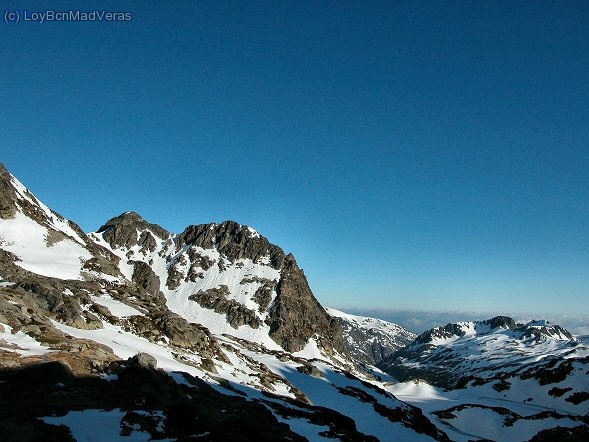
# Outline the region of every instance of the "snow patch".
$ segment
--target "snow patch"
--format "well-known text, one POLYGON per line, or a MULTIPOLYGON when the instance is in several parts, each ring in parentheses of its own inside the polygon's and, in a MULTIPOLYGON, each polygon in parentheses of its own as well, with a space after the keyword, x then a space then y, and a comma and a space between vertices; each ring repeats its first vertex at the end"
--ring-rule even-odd
POLYGON ((109 295, 95 296, 97 295, 90 295, 93 302, 108 308, 112 315, 122 318, 139 315, 140 316, 144 316, 144 313, 140 311, 133 307, 127 305, 119 301, 114 299, 109 295))
MULTIPOLYGON (((107 442, 119 440, 123 440, 133 442, 144 442, 152 440, 150 434, 146 432, 142 432, 135 429, 130 435, 123 438, 121 436, 121 422, 127 412, 119 409, 107 410, 91 409, 80 411, 71 411, 63 416, 50 416, 38 418, 48 424, 57 426, 62 425, 68 426, 75 440, 79 442, 107 442)), ((171 439, 157 439, 168 441, 171 439)))
POLYGON ((84 261, 92 258, 90 252, 81 245, 72 240, 67 238, 48 246, 47 241, 48 230, 18 211, 13 219, 0 220, 0 247, 15 254, 20 260, 15 263, 24 269, 41 275, 65 279, 82 279, 80 272, 84 261))
POLYGON ((0 326, 4 327, 4 332, 0 332, 0 349, 18 353, 23 356, 33 356, 44 355, 52 351, 48 348, 44 346, 33 338, 22 331, 18 331, 13 334, 10 326, 6 324, 0 323, 0 326), (7 345, 3 344, 3 340, 7 345))

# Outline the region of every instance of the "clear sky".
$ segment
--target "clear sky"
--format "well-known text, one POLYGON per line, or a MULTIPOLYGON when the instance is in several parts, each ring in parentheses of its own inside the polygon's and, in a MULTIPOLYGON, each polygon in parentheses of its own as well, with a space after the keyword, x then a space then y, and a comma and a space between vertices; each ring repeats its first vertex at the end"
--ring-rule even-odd
POLYGON ((132 22, 98 22, 0 23, 0 160, 43 201, 90 232, 121 211, 134 210, 171 231, 180 232, 186 225, 231 219, 251 226, 298 258, 320 302, 335 307, 528 312, 589 313, 589 3, 585 1, 411 1, 401 2, 331 1, 110 1, 3 1, 5 10, 32 11, 80 9, 132 12, 132 22))

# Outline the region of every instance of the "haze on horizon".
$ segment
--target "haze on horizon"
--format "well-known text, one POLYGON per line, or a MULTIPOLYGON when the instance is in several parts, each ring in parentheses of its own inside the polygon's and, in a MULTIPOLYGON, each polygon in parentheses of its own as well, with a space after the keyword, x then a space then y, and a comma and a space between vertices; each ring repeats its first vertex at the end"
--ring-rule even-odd
MULTIPOLYGON (((381 2, 263 3, 178 1, 165 6, 151 0, 130 5, 104 0, 99 8, 131 10, 133 21, 117 23, 24 23, 10 26, 3 23, 0 72, 3 107, 0 117, 1 162, 41 200, 88 231, 95 231, 108 219, 130 209, 171 231, 180 232, 188 225, 230 219, 251 226, 295 256, 322 305, 371 309, 541 313, 589 315, 589 58, 589 5, 585 2, 381 2)), ((63 7, 62 3, 50 0, 43 7, 63 7)), ((24 6, 13 0, 6 8, 24 6)))

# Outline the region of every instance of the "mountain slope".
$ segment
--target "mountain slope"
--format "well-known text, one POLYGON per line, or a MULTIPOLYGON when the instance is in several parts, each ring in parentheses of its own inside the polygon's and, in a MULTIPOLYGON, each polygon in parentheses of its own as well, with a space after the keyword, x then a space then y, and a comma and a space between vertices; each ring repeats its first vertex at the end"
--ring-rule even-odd
POLYGON ((141 440, 155 439, 244 440, 448 440, 418 408, 400 401, 384 389, 384 384, 357 368, 347 355, 337 323, 317 302, 295 260, 252 229, 232 222, 191 226, 177 236, 131 212, 115 217, 90 236, 46 207, 0 165, 2 191, 0 209, 0 383, 2 439, 24 441, 98 438, 112 440, 129 436, 141 440))
POLYGON ((484 321, 451 323, 425 332, 419 336, 408 346, 394 353, 379 364, 379 368, 404 382, 391 387, 389 391, 408 401, 421 406, 431 418, 451 427, 458 432, 495 440, 526 440, 542 430, 558 425, 562 427, 579 427, 575 434, 582 435, 589 423, 589 346, 577 340, 566 330, 547 321, 533 321, 527 324, 518 324, 510 317, 497 317, 484 321), (494 422, 492 431, 488 431, 489 422, 494 422))
POLYGON ((121 275, 117 267, 117 258, 106 250, 95 246, 78 226, 50 209, 41 202, 0 164, 0 247, 3 251, 0 260, 7 265, 14 263, 18 268, 12 271, 19 272, 19 268, 39 275, 69 279, 87 279, 99 278, 112 281, 119 280, 121 275))
POLYGON ((370 365, 375 365, 387 357, 394 352, 404 347, 410 343, 416 338, 415 334, 400 326, 383 320, 372 318, 348 314, 328 307, 326 310, 332 317, 336 317, 343 330, 343 334, 348 350, 355 360, 362 363, 370 365))
POLYGON ((419 377, 446 388, 450 388, 465 382, 467 378, 482 380, 496 377, 497 373, 506 371, 511 372, 527 365, 555 357, 566 359, 585 356, 588 347, 576 340, 568 331, 557 325, 553 325, 546 321, 534 321, 527 324, 518 324, 510 317, 497 317, 485 321, 463 322, 449 324, 429 330, 421 334, 408 346, 396 352, 382 362, 380 366, 400 379, 414 378, 419 377), (463 379, 457 377, 458 372, 463 379))
POLYGON ((120 258, 119 264, 121 272, 134 282, 155 293, 162 292, 169 308, 189 320, 203 324, 216 334, 228 333, 241 338, 262 342, 269 348, 298 352, 304 350, 311 351, 318 346, 328 352, 345 353, 340 327, 325 311, 313 296, 306 279, 292 255, 288 255, 251 228, 231 221, 189 226, 179 235, 173 234, 153 224, 149 224, 134 212, 128 212, 110 220, 90 237, 99 245, 109 249, 120 258))

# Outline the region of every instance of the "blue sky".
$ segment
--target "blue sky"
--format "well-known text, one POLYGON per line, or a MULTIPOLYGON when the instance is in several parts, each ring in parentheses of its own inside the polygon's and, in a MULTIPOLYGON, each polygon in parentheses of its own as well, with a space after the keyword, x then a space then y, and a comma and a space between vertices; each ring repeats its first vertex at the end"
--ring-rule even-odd
POLYGON ((528 312, 589 313, 589 4, 585 2, 372 2, 31 1, 5 2, 8 9, 33 10, 82 8, 132 12, 131 23, 0 23, 0 160, 43 201, 90 232, 122 211, 132 210, 172 231, 180 232, 186 225, 231 219, 250 225, 297 257, 321 303, 336 307, 528 312))

